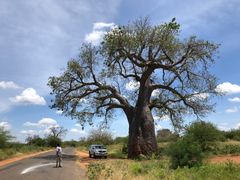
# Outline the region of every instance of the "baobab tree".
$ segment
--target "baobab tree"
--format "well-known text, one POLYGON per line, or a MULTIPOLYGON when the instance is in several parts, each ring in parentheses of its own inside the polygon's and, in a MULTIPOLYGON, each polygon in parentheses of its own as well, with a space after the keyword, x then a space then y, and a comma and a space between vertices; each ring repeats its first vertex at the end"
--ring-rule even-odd
POLYGON ((123 111, 126 116, 129 126, 128 158, 134 158, 141 154, 149 155, 157 151, 157 147, 153 115, 160 117, 167 117, 171 120, 173 127, 178 128, 183 124, 185 116, 194 115, 198 118, 202 118, 208 113, 213 111, 214 104, 210 101, 213 96, 218 94, 215 90, 216 86, 216 77, 209 72, 209 68, 214 61, 218 47, 218 45, 198 38, 194 36, 182 40, 179 36, 180 25, 174 19, 170 22, 159 25, 152 26, 147 18, 143 18, 135 21, 125 26, 118 26, 106 33, 101 44, 97 46, 89 44, 83 44, 80 51, 78 58, 70 60, 67 65, 67 69, 59 77, 49 77, 49 85, 54 96, 52 108, 56 108, 62 110, 65 115, 79 120, 80 124, 84 127, 86 123, 93 124, 94 117, 99 116, 103 116, 106 123, 113 114, 115 109, 119 109, 123 111))

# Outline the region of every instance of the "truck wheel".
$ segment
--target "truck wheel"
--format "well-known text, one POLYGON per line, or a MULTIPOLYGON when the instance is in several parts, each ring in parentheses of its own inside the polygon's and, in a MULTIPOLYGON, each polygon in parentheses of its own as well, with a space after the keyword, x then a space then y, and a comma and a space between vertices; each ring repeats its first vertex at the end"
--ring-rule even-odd
POLYGON ((89 151, 89 156, 91 159, 92 156, 90 152, 89 151))

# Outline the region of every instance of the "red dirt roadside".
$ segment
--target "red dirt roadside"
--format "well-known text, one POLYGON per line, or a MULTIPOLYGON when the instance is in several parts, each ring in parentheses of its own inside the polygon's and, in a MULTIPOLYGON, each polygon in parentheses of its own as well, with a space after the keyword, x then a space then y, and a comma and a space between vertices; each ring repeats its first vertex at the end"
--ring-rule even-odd
POLYGON ((225 156, 220 156, 209 158, 207 161, 211 163, 224 163, 230 161, 234 162, 235 163, 240 164, 240 156, 234 156, 229 155, 225 156))
POLYGON ((86 170, 88 165, 91 161, 95 161, 93 160, 95 159, 89 158, 89 154, 87 152, 76 150, 75 153, 77 157, 78 155, 79 161, 77 161, 77 164, 82 168, 86 170))

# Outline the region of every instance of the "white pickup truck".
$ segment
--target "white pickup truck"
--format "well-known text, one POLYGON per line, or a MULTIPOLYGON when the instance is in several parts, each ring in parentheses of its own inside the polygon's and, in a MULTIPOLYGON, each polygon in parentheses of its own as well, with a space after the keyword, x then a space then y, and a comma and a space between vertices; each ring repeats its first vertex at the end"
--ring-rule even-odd
POLYGON ((90 145, 89 150, 89 155, 90 159, 92 157, 102 157, 107 158, 107 149, 102 145, 94 144, 96 145, 90 145))

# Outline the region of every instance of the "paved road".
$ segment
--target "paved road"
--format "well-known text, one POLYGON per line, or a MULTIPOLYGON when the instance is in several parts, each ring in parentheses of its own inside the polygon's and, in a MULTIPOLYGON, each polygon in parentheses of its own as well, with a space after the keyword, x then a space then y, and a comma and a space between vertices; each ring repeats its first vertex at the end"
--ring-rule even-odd
POLYGON ((30 158, 18 161, 2 167, 0 167, 0 180, 83 180, 87 179, 85 175, 85 171, 81 169, 80 168, 76 163, 76 157, 74 154, 74 149, 72 148, 67 148, 63 149, 64 154, 63 157, 63 163, 62 168, 55 168, 55 152, 53 151, 49 152, 30 158))

